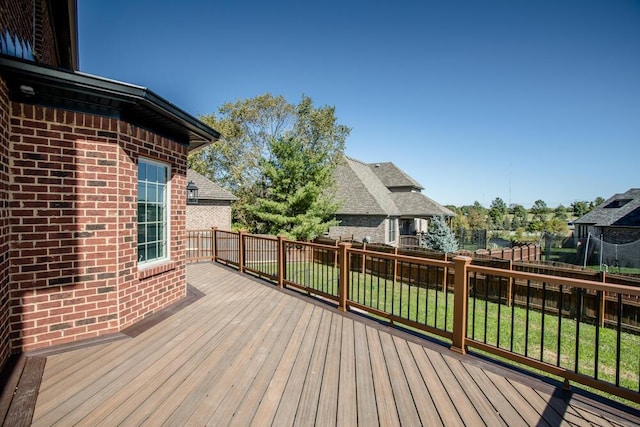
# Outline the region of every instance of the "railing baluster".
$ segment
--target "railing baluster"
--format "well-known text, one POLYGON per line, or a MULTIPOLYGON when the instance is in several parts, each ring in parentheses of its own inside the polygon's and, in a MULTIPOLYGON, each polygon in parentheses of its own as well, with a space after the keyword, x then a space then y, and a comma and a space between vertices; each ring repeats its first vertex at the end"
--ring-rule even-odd
POLYGON ((562 323, 563 299, 564 289, 563 285, 559 285, 559 292, 558 315, 558 319, 557 350, 556 348, 557 357, 556 366, 560 367, 561 357, 562 330, 562 323))
POLYGON ((475 339, 476 327, 476 312, 477 290, 477 272, 473 272, 473 293, 472 314, 472 339, 475 339))
POLYGON ((597 381, 598 378, 599 362, 600 334, 601 323, 599 319, 601 318, 601 305, 602 291, 596 291, 596 321, 594 322, 595 330, 595 340, 594 363, 594 377, 597 381))
POLYGON ((510 284, 511 300, 511 315, 510 338, 510 352, 513 352, 514 340, 515 313, 515 307, 516 289, 517 284, 514 279, 510 284))
POLYGON ((526 305, 526 309, 525 316, 526 314, 525 323, 525 340, 524 345, 525 347, 524 354, 526 358, 528 355, 529 339, 529 331, 530 309, 530 297, 531 285, 530 280, 527 280, 527 288, 526 305))
POLYGON ((575 337, 575 344, 574 367, 574 371, 579 374, 579 359, 580 337, 580 326, 582 319, 582 306, 583 298, 582 294, 583 288, 577 288, 578 307, 577 312, 576 318, 575 337))
POLYGON ((484 322, 483 326, 484 332, 484 336, 483 340, 486 344, 487 342, 487 333, 488 315, 489 289, 490 277, 492 277, 488 275, 485 275, 485 290, 484 305, 485 303, 484 312, 484 322))
POLYGON ((499 349, 500 347, 500 337, 501 321, 501 317, 502 295, 502 286, 503 278, 499 276, 499 283, 498 281, 499 286, 498 293, 498 305, 497 310, 498 308, 497 318, 496 345, 499 349))
POLYGON ((622 295, 619 291, 617 301, 618 305, 617 310, 617 315, 616 346, 616 365, 615 370, 616 374, 615 383, 616 386, 620 386, 620 369, 621 347, 621 341, 622 319, 623 312, 622 307, 622 295))
POLYGON ((542 296, 541 319, 541 323, 540 346, 540 356, 539 360, 544 361, 544 345, 545 327, 546 293, 546 284, 544 281, 542 284, 542 296))
POLYGON ((442 269, 443 279, 443 285, 445 301, 444 325, 444 330, 447 330, 447 326, 449 307, 448 289, 447 282, 446 273, 445 269, 441 268, 437 268, 438 274, 442 269))

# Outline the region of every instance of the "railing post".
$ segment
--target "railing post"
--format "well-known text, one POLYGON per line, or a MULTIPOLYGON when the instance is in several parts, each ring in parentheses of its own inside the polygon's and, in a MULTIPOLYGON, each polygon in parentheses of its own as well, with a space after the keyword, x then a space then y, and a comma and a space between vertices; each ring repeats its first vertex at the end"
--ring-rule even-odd
POLYGON ((281 289, 284 287, 285 265, 286 260, 285 259, 285 246, 284 242, 286 236, 278 235, 277 238, 278 256, 277 254, 278 262, 278 273, 277 271, 278 279, 278 285, 281 289))
POLYGON ((214 262, 216 261, 217 253, 217 242, 216 235, 217 227, 215 226, 211 228, 211 236, 212 240, 211 244, 212 250, 212 257, 211 261, 214 262))
POLYGON ((461 354, 466 354, 466 344, 465 344, 467 328, 468 285, 467 280, 467 268, 473 259, 465 256, 454 256, 455 268, 454 295, 453 343, 450 349, 461 354))
POLYGON ((346 242, 341 242, 339 245, 339 252, 338 256, 339 266, 339 287, 338 294, 339 304, 338 308, 342 311, 347 311, 348 287, 349 289, 349 265, 348 250, 351 246, 351 244, 346 242))
POLYGON ((244 245, 244 236, 246 232, 245 230, 241 229, 238 234, 238 256, 239 272, 242 273, 244 272, 244 260, 245 256, 244 245))

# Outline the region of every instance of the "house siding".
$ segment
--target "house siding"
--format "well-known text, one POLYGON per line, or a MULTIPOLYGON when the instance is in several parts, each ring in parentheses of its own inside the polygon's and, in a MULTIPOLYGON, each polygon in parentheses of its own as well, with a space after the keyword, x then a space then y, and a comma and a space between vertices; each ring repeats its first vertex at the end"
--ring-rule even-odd
POLYGON ((187 205, 187 229, 191 230, 206 229, 214 227, 223 230, 231 230, 231 207, 229 201, 215 201, 207 201, 197 205, 187 205))
POLYGON ((186 294, 184 234, 185 226, 186 147, 117 119, 12 102, 10 119, 11 187, 11 233, 9 303, 11 351, 18 352, 90 338, 119 331, 148 315, 173 303, 186 294), (171 165, 170 262, 140 271, 137 264, 137 161, 142 155, 171 165))
POLYGON ((382 243, 386 243, 388 234, 387 227, 386 216, 372 216, 350 215, 338 215, 337 219, 341 224, 333 227, 329 230, 329 238, 336 239, 362 241, 365 236, 370 236, 371 242, 382 243))

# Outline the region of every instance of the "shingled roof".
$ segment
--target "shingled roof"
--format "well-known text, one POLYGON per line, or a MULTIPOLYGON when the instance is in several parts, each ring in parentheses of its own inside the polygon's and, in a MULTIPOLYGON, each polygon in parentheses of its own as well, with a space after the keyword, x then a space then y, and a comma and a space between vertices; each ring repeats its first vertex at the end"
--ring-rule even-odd
POLYGON ((599 206, 580 218, 574 221, 574 224, 591 225, 599 227, 608 227, 612 226, 625 227, 640 227, 640 188, 633 188, 624 193, 616 194, 599 206))
POLYGON ((339 214, 352 215, 369 215, 398 216, 400 213, 391 198, 391 192, 382 183, 365 163, 346 157, 344 157, 334 172, 337 184, 336 199, 340 204, 339 214))
POLYGON ((385 162, 383 163, 372 163, 368 165, 381 182, 388 188, 391 189, 401 187, 408 187, 419 190, 424 190, 423 186, 410 176, 391 162, 385 162))
POLYGON ((403 216, 411 216, 415 217, 430 216, 436 216, 441 215, 447 217, 451 217, 455 216, 455 213, 431 199, 425 195, 419 192, 392 192, 391 197, 403 216))
POLYGON ((374 215, 420 217, 443 215, 449 217, 456 215, 452 212, 420 192, 423 187, 416 181, 392 163, 369 164, 344 156, 344 161, 340 163, 335 172, 337 186, 336 199, 341 205, 338 214, 349 215, 374 215), (406 191, 390 191, 394 188, 402 188, 406 191))
POLYGON ((238 199, 230 192, 224 189, 217 184, 202 175, 191 169, 187 169, 187 183, 191 181, 198 187, 198 200, 210 200, 233 201, 238 199))

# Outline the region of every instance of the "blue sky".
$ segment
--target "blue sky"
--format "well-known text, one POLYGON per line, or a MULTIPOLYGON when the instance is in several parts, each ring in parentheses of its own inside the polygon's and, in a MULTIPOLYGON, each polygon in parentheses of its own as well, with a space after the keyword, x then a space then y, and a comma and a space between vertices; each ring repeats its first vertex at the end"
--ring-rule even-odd
POLYGON ((81 71, 147 87, 193 115, 215 112, 222 103, 249 98, 268 92, 298 103, 302 94, 312 97, 316 106, 334 105, 339 122, 352 128, 345 153, 366 162, 392 161, 426 187, 423 192, 442 204, 464 205, 478 201, 488 207, 496 197, 528 207, 540 198, 550 206, 614 195, 640 185, 640 0, 424 1, 208 1, 78 1, 81 71))

